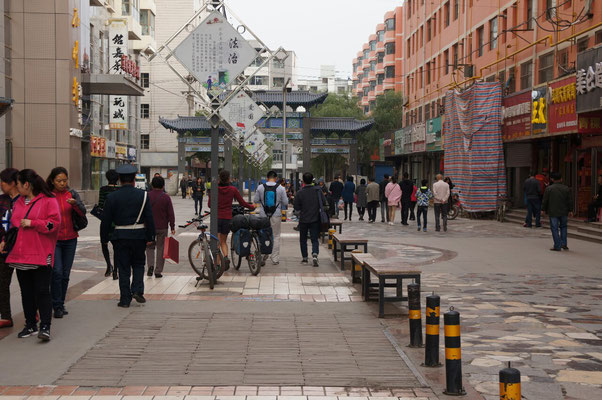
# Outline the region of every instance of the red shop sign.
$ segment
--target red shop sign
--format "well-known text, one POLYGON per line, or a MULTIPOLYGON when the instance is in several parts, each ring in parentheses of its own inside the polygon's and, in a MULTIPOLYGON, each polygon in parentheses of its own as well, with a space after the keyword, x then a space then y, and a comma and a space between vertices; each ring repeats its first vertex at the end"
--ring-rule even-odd
POLYGON ((531 134, 531 124, 532 94, 530 89, 528 91, 511 96, 505 97, 503 100, 503 141, 509 141, 515 140, 532 135, 531 134))
POLYGON ((140 77, 140 69, 136 62, 130 58, 126 55, 122 55, 121 60, 121 69, 126 73, 137 79, 141 78, 140 77))
POLYGON ((576 78, 573 76, 550 84, 551 94, 548 106, 548 132, 552 134, 559 134, 572 133, 577 131, 578 123, 576 108, 576 78))

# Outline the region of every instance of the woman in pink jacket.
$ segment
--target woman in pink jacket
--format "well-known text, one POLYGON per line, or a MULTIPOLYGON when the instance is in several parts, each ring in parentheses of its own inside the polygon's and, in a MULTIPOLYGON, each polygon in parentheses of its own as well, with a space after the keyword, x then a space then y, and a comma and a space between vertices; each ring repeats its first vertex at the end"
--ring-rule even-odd
MULTIPOLYGON (((27 337, 38 332, 36 317, 36 310, 40 315, 40 327, 38 338, 44 341, 50 341, 50 328, 52 313, 52 308, 50 288, 56 243, 61 222, 60 213, 57 201, 42 178, 34 170, 26 169, 19 172, 17 186, 20 196, 14 207, 11 222, 13 226, 19 227, 16 241, 5 262, 16 271, 21 291, 22 303, 27 325, 18 335, 19 339, 27 337)), ((4 243, 0 243, 0 251, 4 251, 4 243)))
POLYGON ((388 204, 390 220, 389 225, 394 225, 394 222, 396 209, 400 207, 402 193, 401 188, 397 181, 395 177, 392 177, 390 181, 385 188, 385 196, 388 200, 388 204))

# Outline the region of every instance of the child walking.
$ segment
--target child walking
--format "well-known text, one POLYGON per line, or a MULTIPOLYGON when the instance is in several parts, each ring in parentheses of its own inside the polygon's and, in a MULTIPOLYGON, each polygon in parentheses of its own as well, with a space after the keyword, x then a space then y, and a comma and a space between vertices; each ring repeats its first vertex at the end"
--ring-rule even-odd
POLYGON ((421 215, 423 215, 423 220, 424 222, 422 226, 424 232, 427 232, 427 217, 428 211, 429 201, 433 196, 431 191, 427 185, 428 181, 424 178, 421 182, 421 187, 416 191, 417 207, 418 205, 417 214, 417 231, 421 231, 421 215))

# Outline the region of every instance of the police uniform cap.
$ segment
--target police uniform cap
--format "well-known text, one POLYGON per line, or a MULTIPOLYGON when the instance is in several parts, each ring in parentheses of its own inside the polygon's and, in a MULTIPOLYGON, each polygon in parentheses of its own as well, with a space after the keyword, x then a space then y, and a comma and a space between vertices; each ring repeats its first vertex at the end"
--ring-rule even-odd
POLYGON ((128 175, 135 174, 139 171, 137 169, 134 165, 128 164, 124 164, 116 168, 116 172, 120 175, 128 175))

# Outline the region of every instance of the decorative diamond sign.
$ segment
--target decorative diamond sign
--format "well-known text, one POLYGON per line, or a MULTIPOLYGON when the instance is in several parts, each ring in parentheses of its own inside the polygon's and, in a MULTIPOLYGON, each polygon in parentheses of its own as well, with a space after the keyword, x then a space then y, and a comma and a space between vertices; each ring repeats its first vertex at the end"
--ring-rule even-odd
POLYGON ((219 113, 224 120, 231 126, 238 141, 243 142, 245 138, 251 134, 255 128, 255 124, 264 116, 264 113, 258 105, 244 91, 240 91, 236 96, 231 99, 227 104, 223 106, 219 113))
POLYGON ((248 153, 252 154, 256 152, 264 142, 265 136, 262 132, 257 129, 249 136, 249 137, 245 142, 245 149, 246 149, 248 153))
POLYGON ((173 53, 177 60, 214 96, 223 92, 237 76, 243 72, 257 56, 257 52, 235 29, 219 11, 212 11, 207 18, 202 21, 189 36, 180 43, 173 53))

